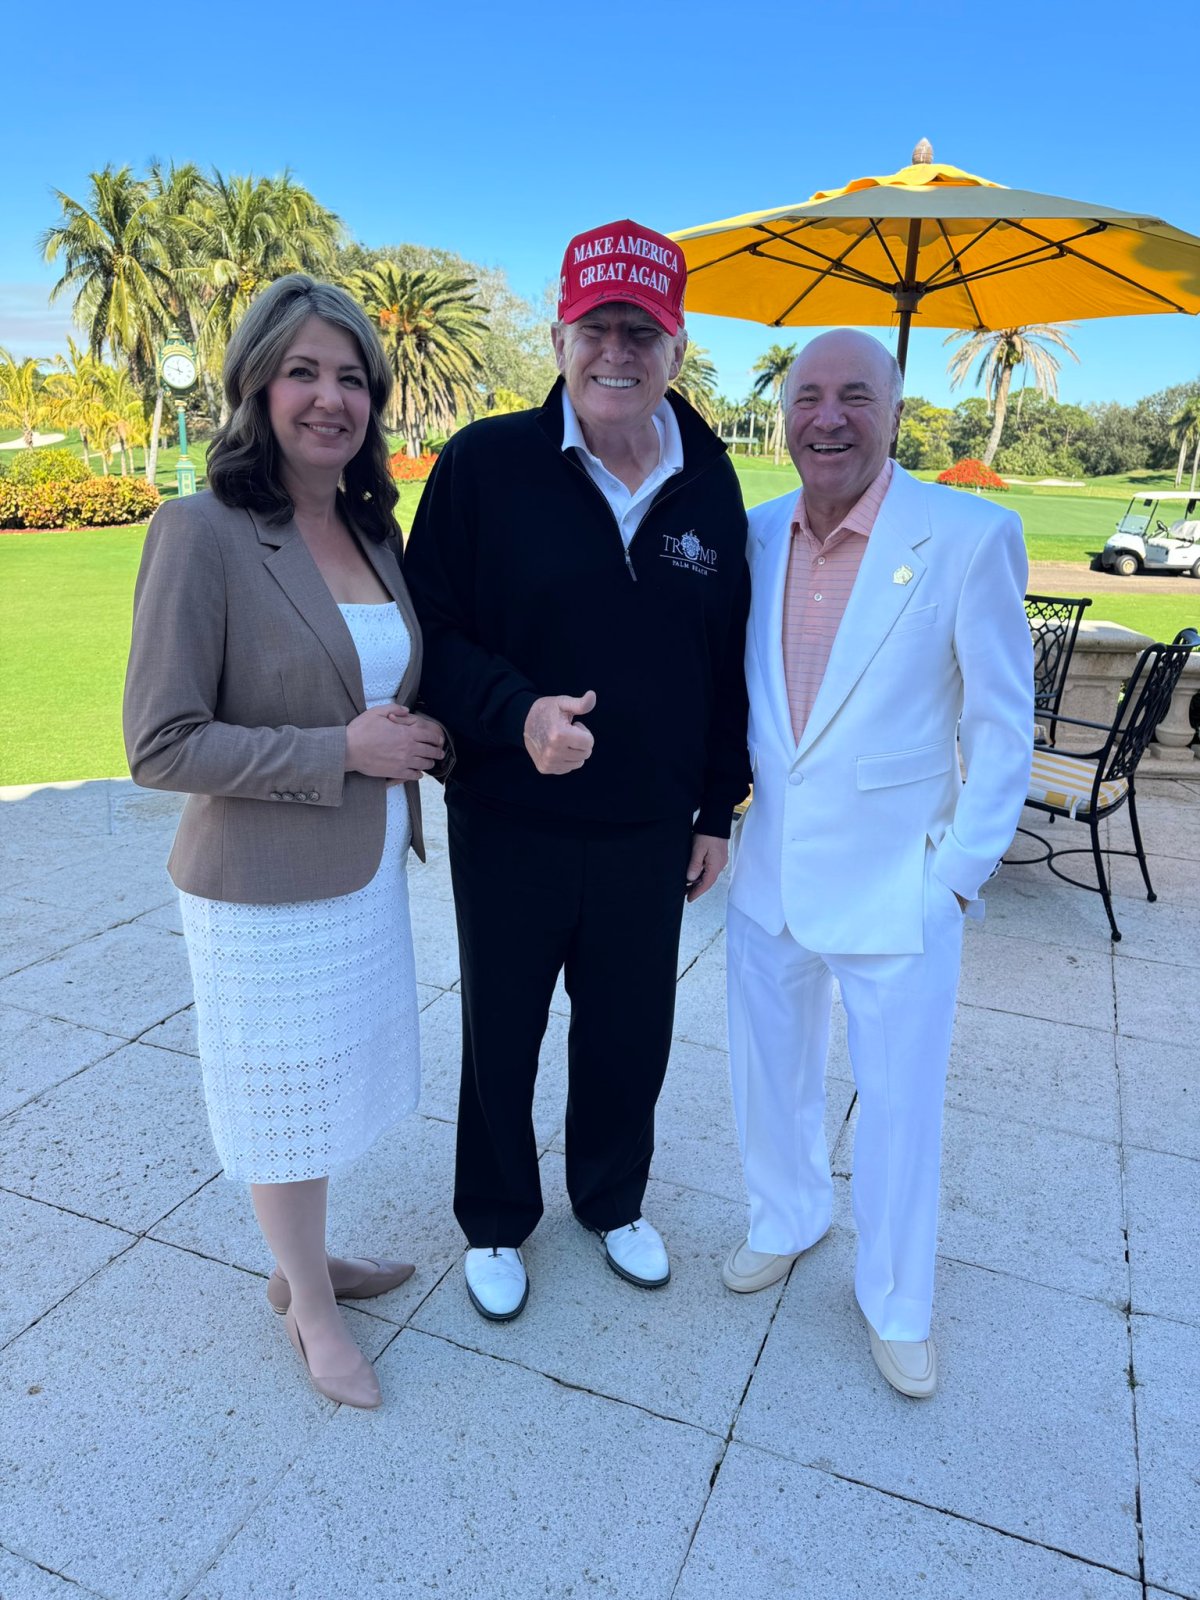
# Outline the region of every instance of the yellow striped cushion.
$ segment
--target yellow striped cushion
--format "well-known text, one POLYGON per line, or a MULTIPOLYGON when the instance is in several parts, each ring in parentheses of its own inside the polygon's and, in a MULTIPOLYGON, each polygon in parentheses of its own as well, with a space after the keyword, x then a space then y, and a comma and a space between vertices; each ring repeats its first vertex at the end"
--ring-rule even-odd
MULTIPOLYGON (((1085 813, 1089 810, 1097 763, 1052 750, 1036 749, 1034 753, 1028 794, 1029 798, 1062 809, 1073 819, 1079 810, 1085 813)), ((1125 795, 1129 787, 1127 778, 1104 781, 1100 786, 1098 800, 1101 811, 1109 808, 1125 795)))

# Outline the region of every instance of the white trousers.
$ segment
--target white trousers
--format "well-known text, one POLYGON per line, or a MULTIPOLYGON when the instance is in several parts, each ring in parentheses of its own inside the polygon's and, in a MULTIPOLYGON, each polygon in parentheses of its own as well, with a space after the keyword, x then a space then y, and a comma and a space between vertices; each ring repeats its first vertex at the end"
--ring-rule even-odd
POLYGON ((727 925, 728 1010, 733 1101, 750 1204, 750 1248, 781 1255, 808 1249, 830 1228, 833 1184, 824 1132, 825 1074, 834 978, 840 987, 847 1018, 849 1049, 859 1101, 853 1176, 853 1203, 859 1241, 854 1290, 867 1321, 884 1339, 919 1340, 928 1337, 933 1294, 943 1102, 961 958, 963 916, 953 892, 926 870, 923 954, 898 956, 846 956, 807 950, 786 930, 775 936, 731 905, 727 925))

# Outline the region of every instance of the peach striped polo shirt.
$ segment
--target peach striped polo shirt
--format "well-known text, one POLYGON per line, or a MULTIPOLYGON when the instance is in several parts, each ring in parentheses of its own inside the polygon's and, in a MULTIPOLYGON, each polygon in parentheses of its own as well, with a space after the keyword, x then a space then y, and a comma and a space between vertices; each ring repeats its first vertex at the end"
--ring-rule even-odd
POLYGON ((838 527, 823 541, 812 532, 805 514, 803 490, 799 493, 793 518, 783 612, 782 643, 786 684, 793 734, 799 743, 817 696, 872 528, 891 481, 893 464, 889 459, 838 527))

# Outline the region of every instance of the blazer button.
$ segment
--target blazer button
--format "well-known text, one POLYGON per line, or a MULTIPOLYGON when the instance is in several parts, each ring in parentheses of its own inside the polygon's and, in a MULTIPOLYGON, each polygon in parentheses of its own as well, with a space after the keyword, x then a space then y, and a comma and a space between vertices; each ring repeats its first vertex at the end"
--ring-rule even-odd
POLYGON ((804 780, 804 774, 799 771, 791 771, 788 776, 789 783, 796 786, 803 784, 804 780))
POLYGON ((283 797, 281 793, 273 790, 269 795, 270 800, 281 800, 283 797))
POLYGON ((292 801, 297 797, 291 792, 285 792, 282 793, 281 798, 286 801, 292 801))
POLYGON ((318 801, 320 797, 318 791, 312 791, 308 796, 309 800, 314 802, 318 801))

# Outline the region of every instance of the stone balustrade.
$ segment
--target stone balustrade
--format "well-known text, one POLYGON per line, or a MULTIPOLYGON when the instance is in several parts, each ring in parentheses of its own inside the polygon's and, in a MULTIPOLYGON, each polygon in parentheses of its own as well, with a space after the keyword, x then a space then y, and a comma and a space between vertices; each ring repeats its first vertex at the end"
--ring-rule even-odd
MULTIPOLYGON (((1154 641, 1136 631, 1098 618, 1081 622, 1060 710, 1064 715, 1110 723, 1120 690, 1132 671, 1140 651, 1154 641)), ((1139 770, 1139 778, 1192 776, 1200 778, 1200 744, 1190 719, 1190 703, 1200 692, 1200 650, 1194 652, 1186 665, 1165 718, 1161 722, 1139 770)), ((1091 731, 1062 724, 1056 742, 1062 750, 1094 748, 1098 736, 1091 731)), ((1200 590, 1198 586, 1197 611, 1200 623, 1200 590)))

